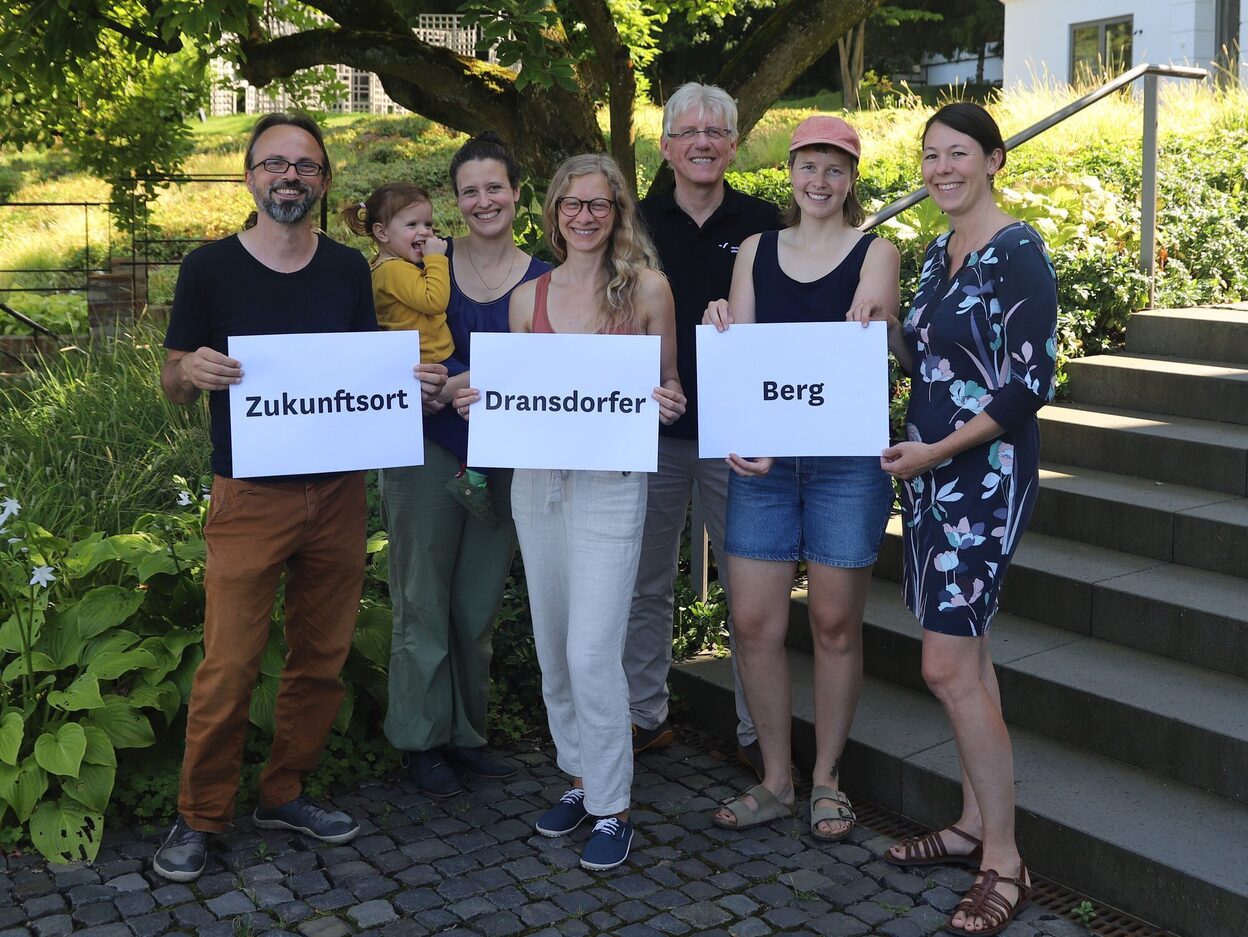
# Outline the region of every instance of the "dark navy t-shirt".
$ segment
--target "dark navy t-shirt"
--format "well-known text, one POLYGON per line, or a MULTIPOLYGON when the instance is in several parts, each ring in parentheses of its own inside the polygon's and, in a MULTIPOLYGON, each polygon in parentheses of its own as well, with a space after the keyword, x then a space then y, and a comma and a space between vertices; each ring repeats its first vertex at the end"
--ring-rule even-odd
POLYGON ((686 413, 671 424, 660 426, 660 435, 692 440, 697 438, 698 401, 697 388, 696 331, 709 301, 728 298, 736 255, 741 242, 751 235, 780 227, 779 209, 773 203, 737 191, 724 182, 724 199, 701 227, 677 204, 673 192, 650 195, 639 204, 673 294, 675 313, 678 373, 687 401, 686 413))
MULTIPOLYGON (((164 347, 189 353, 205 345, 227 355, 230 336, 302 333, 373 331, 377 329, 369 269, 361 253, 321 235, 312 259, 303 269, 290 273, 275 272, 253 257, 234 235, 195 249, 182 263, 164 347)), ((233 478, 228 389, 209 392, 213 473, 233 478)))

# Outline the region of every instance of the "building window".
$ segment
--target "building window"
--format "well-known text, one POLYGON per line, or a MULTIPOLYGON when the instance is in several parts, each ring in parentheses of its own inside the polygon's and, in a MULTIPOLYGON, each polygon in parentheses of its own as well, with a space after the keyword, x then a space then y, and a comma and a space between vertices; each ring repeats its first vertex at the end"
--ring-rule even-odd
POLYGON ((353 70, 351 76, 351 96, 350 111, 367 113, 370 109, 370 73, 362 70, 353 70))
POLYGON ((1074 24, 1070 27, 1071 47, 1070 79, 1072 83, 1085 83, 1115 75, 1130 67, 1133 61, 1132 48, 1133 20, 1131 16, 1074 24))

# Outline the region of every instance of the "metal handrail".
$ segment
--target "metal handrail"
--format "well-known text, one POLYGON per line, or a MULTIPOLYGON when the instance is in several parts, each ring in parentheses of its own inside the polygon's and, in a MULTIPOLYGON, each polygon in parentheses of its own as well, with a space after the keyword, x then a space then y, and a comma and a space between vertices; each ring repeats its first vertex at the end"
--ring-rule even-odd
MULTIPOLYGON (((1155 271, 1157 132, 1157 77, 1204 79, 1210 74, 1206 69, 1194 67, 1140 64, 1004 141, 1007 152, 1063 121, 1094 103, 1128 86, 1140 78, 1144 78, 1144 106, 1140 267, 1148 281, 1148 309, 1153 307, 1155 271)), ((704 511, 695 489, 691 514, 692 531, 691 560, 691 576, 698 596, 704 600, 707 593, 707 534, 704 522, 704 511)), ((866 219, 862 227, 865 232, 892 218, 928 197, 926 189, 920 188, 886 206, 866 219)))
MULTIPOLYGON (((1006 152, 1024 143, 1102 99, 1128 86, 1139 79, 1144 78, 1143 146, 1142 163, 1140 268, 1148 282, 1148 309, 1153 307, 1155 272, 1157 164, 1157 77, 1205 80, 1210 73, 1204 68, 1166 65, 1140 64, 1005 140, 1006 152)), ((866 219, 862 230, 869 230, 892 218, 928 197, 926 189, 920 188, 886 206, 866 219)))

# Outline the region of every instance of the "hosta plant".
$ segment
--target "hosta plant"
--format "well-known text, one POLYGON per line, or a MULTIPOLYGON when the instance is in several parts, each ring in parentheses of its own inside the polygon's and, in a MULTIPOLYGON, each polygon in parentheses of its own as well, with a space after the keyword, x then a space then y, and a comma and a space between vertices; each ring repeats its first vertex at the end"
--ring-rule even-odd
POLYGON ((37 849, 52 862, 92 861, 100 847, 120 749, 150 747, 157 739, 153 719, 169 725, 189 697, 192 674, 202 656, 202 569, 204 558, 201 503, 184 491, 184 513, 142 516, 131 533, 107 536, 99 531, 58 537, 22 515, 20 501, 1 489, 0 521, 0 827, 22 826, 37 849))

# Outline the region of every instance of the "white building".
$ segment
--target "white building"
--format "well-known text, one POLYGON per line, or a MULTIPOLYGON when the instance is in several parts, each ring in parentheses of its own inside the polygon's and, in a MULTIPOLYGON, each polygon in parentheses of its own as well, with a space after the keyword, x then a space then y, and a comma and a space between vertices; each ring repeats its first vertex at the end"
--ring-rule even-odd
MULTIPOLYGON (((976 83, 979 64, 978 53, 959 50, 949 57, 934 53, 925 54, 919 66, 919 83, 931 86, 976 83)), ((986 49, 983 64, 983 83, 1001 86, 1003 75, 1003 61, 1001 53, 1001 43, 993 43, 986 49)))
POLYGON ((1001 0, 1005 7, 1004 50, 1004 86, 1056 80, 1068 82, 1094 74, 1115 74, 1140 63, 1201 66, 1225 74, 1228 67, 1243 83, 1248 77, 1239 49, 1248 48, 1248 0, 1001 0))

